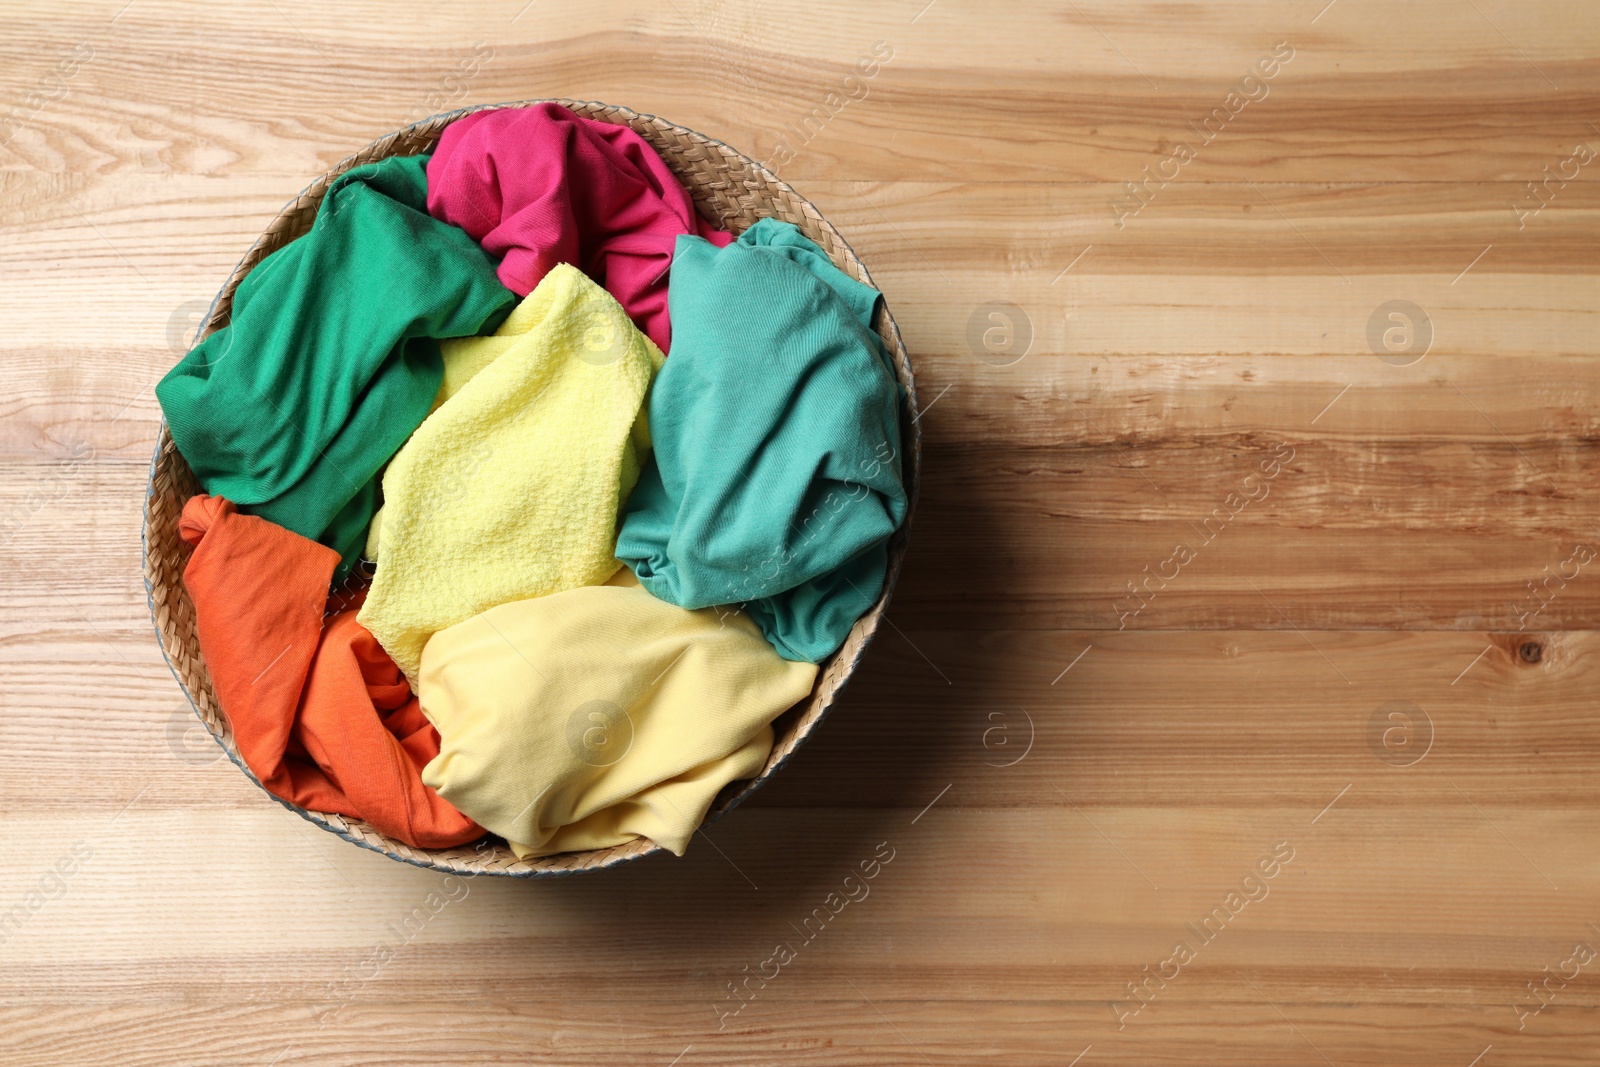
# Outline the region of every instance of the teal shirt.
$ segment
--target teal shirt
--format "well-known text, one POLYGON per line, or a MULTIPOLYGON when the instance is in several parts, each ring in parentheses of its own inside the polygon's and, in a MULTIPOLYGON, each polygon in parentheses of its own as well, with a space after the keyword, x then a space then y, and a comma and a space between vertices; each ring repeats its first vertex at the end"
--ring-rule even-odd
POLYGON ((791 660, 820 661, 836 650, 883 589, 888 537, 904 520, 908 502, 901 475, 898 383, 872 321, 880 293, 840 272, 819 248, 788 223, 763 218, 724 250, 694 236, 679 236, 668 286, 674 346, 649 396, 649 424, 654 450, 622 516, 617 554, 651 593, 685 608, 743 604, 781 655, 791 660))
POLYGON ((427 215, 426 155, 387 159, 352 169, 329 186, 310 232, 267 257, 246 276, 235 292, 230 323, 198 344, 155 388, 175 444, 207 491, 340 552, 344 571, 359 557, 378 498, 378 473, 425 417, 443 376, 437 339, 492 332, 518 299, 496 278, 495 263, 466 232, 427 215))

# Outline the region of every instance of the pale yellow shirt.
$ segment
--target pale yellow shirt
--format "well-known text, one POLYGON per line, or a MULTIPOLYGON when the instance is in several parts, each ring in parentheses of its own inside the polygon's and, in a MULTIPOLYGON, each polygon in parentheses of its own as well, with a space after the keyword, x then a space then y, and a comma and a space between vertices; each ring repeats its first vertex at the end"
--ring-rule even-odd
POLYGON ((716 608, 689 611, 656 599, 624 567, 608 583, 505 604, 435 634, 423 652, 418 697, 441 736, 441 752, 423 771, 423 781, 469 817, 508 840, 519 858, 607 847, 643 837, 681 855, 718 792, 730 782, 759 774, 771 752, 773 719, 811 693, 818 667, 782 659, 744 614, 716 608))

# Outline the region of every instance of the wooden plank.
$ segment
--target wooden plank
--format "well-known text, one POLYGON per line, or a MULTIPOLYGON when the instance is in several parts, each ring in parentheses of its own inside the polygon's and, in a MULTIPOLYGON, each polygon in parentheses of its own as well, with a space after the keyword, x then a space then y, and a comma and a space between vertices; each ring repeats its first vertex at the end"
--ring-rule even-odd
MULTIPOLYGON (((1262 432, 1151 449, 1109 443, 1076 449, 935 451, 927 457, 912 549, 893 614, 906 627, 951 629, 1382 628, 1531 631, 1589 628, 1600 618, 1600 586, 1592 574, 1600 537, 1593 519, 1593 449, 1574 445, 1524 446, 1500 442, 1440 445, 1377 444, 1344 439, 1306 442, 1262 432), (1272 464, 1287 440, 1295 458, 1273 480, 1262 477, 1261 463, 1272 464)), ((148 638, 136 540, 148 461, 143 440, 124 446, 136 459, 99 458, 75 465, 68 447, 54 463, 11 466, 16 475, 0 484, 0 523, 11 536, 0 549, 0 563, 13 578, 0 597, 19 617, 5 632, 25 632, 39 625, 81 626, 85 604, 142 643, 148 638), (98 579, 89 587, 53 570, 65 543, 98 579), (77 607, 59 594, 64 583, 86 598, 77 607)))
MULTIPOLYGON (((259 818, 130 814, 123 825, 153 852, 207 831, 252 841, 235 876, 263 889, 217 901, 149 854, 93 856, 12 941, 25 956, 9 974, 10 1008, 41 1002, 77 1018, 86 1053, 128 1053, 176 996, 227 1000, 239 1022, 222 1041, 237 1055, 266 1060, 292 1046, 301 1054, 384 1055, 379 1020, 408 1033, 441 1002, 472 1047, 501 1051, 493 1027, 523 1036, 548 1056, 624 1056, 630 1048, 695 1045, 708 1058, 780 1054, 801 1018, 833 1035, 839 1061, 884 1054, 894 1028, 863 1030, 859 1021, 881 1010, 931 1062, 988 1053, 1006 1062, 1053 1063, 1089 1043, 1123 1062, 1167 1054, 1209 1024, 1230 1048, 1279 1009, 1336 1062, 1380 1063, 1383 1056, 1422 1056, 1424 1033, 1365 1033, 1328 1000, 1357 990, 1367 1013, 1417 1014, 1468 1043, 1575 1057, 1595 1007, 1581 985, 1530 1018, 1518 1014, 1525 983, 1592 935, 1595 872, 1566 846, 1595 838, 1588 814, 1513 813, 1454 800, 1406 807, 1391 798, 1317 812, 1318 804, 1251 814, 1164 809, 998 812, 939 806, 918 823, 846 814, 752 811, 714 832, 725 855, 629 868, 615 878, 526 885, 487 880, 454 882, 357 852, 269 834, 259 818), (767 958, 787 938, 795 958, 730 1018, 726 983, 767 958), (833 919, 813 917, 855 863, 880 854, 893 857, 833 919), (1128 986, 1159 966, 1181 940, 1195 956, 1134 1014, 1128 986), (639 1002, 615 1002, 618 981, 659 992, 639 1002), (1257 899, 1201 926, 1240 887, 1257 899), (60 951, 67 935, 94 938, 94 951, 60 951), (982 938, 935 937, 939 927, 982 929, 982 938), (774 833, 797 843, 783 856, 761 846, 774 833), (1035 1020, 1031 1037, 1010 1030, 1016 1012, 1035 1020), (561 1001, 508 992, 561 987, 561 1001), (223 975, 220 986, 193 970, 195 962, 223 975), (1538 904, 1507 914, 1506 896, 1538 904), (137 934, 147 924, 168 931, 159 941, 137 934), (650 901, 640 922, 616 919, 650 901)), ((1286 1026, 1249 1055, 1288 1057, 1296 1035, 1286 1026)), ((18 825, 18 842, 37 848, 63 825, 18 825)), ((205 1039, 180 1023, 158 1038, 180 1048, 205 1039)))
POLYGON ((519 17, 516 4, 464 18, 421 17, 396 36, 386 7, 356 4, 334 25, 306 2, 196 16, 170 0, 140 0, 112 23, 118 3, 64 17, 35 2, 8 10, 2 38, 20 42, 1 84, 16 101, 45 85, 54 64, 85 42, 95 50, 57 99, 9 147, 7 166, 67 170, 115 161, 236 173, 287 164, 312 173, 403 123, 462 102, 567 95, 629 103, 777 160, 784 129, 798 130, 784 178, 891 179, 912 170, 927 179, 1133 181, 1191 140, 1197 168, 1213 180, 1531 180, 1590 131, 1580 120, 1600 101, 1595 38, 1581 0, 1527 4, 1482 0, 1477 11, 1347 0, 1318 17, 1319 3, 1256 2, 1184 11, 1182 47, 1173 45, 1174 14, 1157 0, 1095 0, 1067 10, 1040 0, 990 20, 949 4, 850 14, 826 4, 804 14, 774 4, 681 6, 667 14, 641 2, 615 5, 604 24, 573 7, 519 17), (1294 54, 1262 88, 1241 84, 1282 43, 1294 54), (880 41, 894 56, 863 84, 845 82, 880 41), (270 101, 255 90, 252 71, 265 63, 277 73, 270 101), (1238 110, 1207 143, 1203 125, 1219 106, 1238 110), (473 66, 485 45, 493 57, 473 66))
POLYGON ((356 0, 205 8, 161 0, 70 7, 21 0, 0 10, 0 282, 11 312, 0 340, 0 844, 0 1031, 16 1064, 865 1063, 1589 1064, 1600 1022, 1594 960, 1561 984, 1578 944, 1599 945, 1595 691, 1600 593, 1579 546, 1598 547, 1595 288, 1600 188, 1578 145, 1600 146, 1600 33, 1584 0, 1168 4, 1157 0, 891 5, 736 3, 445 6, 356 0), (151 637, 136 532, 159 411, 150 388, 185 348, 185 331, 284 200, 351 151, 408 121, 464 102, 565 94, 664 114, 768 161, 841 228, 887 295, 917 363, 926 463, 911 556, 884 628, 825 726, 768 787, 697 840, 687 855, 561 882, 452 882, 348 846, 281 809, 206 746, 151 637), (1280 41, 1295 54, 1211 137, 1198 126, 1280 41), (835 918, 828 900, 883 844, 895 856, 835 918), (800 946, 776 977, 728 994, 787 938, 800 946), (1281 842, 1295 853, 1271 879, 1243 880, 1281 842), (1196 957, 1166 981, 1148 979, 1190 938, 1196 957), (1417 305, 1429 325, 1388 318, 1393 300, 1417 305), (89 848, 60 885, 47 871, 89 848))
MULTIPOLYGON (((1405 298, 1420 305, 1434 323, 1434 353, 1489 352, 1540 354, 1591 350, 1582 293, 1600 266, 1593 240, 1600 223, 1600 194, 1590 182, 1572 182, 1535 216, 1518 216, 1530 201, 1519 183, 1287 185, 1263 180, 1250 183, 1179 183, 1119 229, 1109 208, 1115 185, 891 183, 812 181, 801 187, 858 248, 904 321, 916 356, 972 355, 967 336, 971 314, 986 301, 1009 301, 1029 313, 1039 353, 1369 354, 1368 321, 1382 302, 1405 298)), ((12 236, 0 256, 21 297, 45 312, 5 338, 7 346, 46 345, 72 340, 127 344, 123 322, 136 326, 144 344, 166 344, 168 317, 183 302, 210 299, 263 227, 315 172, 244 181, 179 175, 143 175, 95 180, 48 174, 6 174, 0 187, 13 203, 1 217, 12 236), (83 300, 92 292, 111 317, 82 315, 83 300), (66 257, 82 265, 66 277, 49 266, 66 257)))
MULTIPOLYGON (((1459 802, 1451 784, 1470 784, 1480 802, 1527 811, 1600 805, 1591 771, 1600 736, 1590 705, 1600 661, 1597 631, 1520 634, 1372 631, 1150 631, 890 630, 881 636, 829 722, 774 782, 748 802, 755 807, 863 810, 918 809, 948 785, 950 806, 1024 810, 1073 803, 1092 808, 1248 811, 1258 806, 1316 807, 1355 782, 1347 807, 1459 802), (1410 716, 1369 735, 1374 716, 1397 701, 1417 706, 1410 716), (1428 758, 1400 776, 1386 757, 1401 755, 1405 742, 1428 758)), ((8 635, 3 645, 10 703, 28 713, 0 720, 0 745, 41 768, 32 775, 0 778, 0 804, 13 813, 51 811, 51 795, 72 790, 80 813, 113 816, 146 786, 139 810, 274 810, 204 738, 140 620, 107 621, 116 610, 85 602, 75 628, 63 621, 35 635, 8 635)))

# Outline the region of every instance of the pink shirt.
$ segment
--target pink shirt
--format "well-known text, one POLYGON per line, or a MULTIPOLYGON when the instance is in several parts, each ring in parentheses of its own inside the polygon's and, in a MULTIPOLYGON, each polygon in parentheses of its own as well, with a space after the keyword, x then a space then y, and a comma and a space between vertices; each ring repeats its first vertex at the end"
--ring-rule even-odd
POLYGON ((444 132, 427 167, 429 213, 464 229, 492 256, 503 257, 497 272, 503 285, 524 296, 559 262, 574 265, 611 292, 636 325, 665 353, 670 343, 667 278, 677 236, 694 233, 721 248, 732 242, 732 234, 715 228, 698 215, 690 196, 652 147, 630 128, 579 117, 560 105, 547 103, 530 107, 476 112, 453 122, 444 132))

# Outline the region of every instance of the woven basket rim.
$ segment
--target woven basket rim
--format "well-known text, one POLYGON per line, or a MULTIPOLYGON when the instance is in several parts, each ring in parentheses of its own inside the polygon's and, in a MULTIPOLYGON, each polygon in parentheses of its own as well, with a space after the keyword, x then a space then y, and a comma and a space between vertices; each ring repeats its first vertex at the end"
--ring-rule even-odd
MULTIPOLYGON (((455 849, 422 849, 389 839, 358 819, 302 808, 269 792, 229 742, 208 720, 188 680, 173 659, 156 597, 168 591, 155 580, 150 531, 163 455, 175 456, 181 464, 163 415, 159 423, 147 481, 140 536, 147 604, 161 654, 197 718, 230 761, 269 798, 312 824, 362 848, 412 866, 464 876, 487 875, 518 878, 565 877, 606 869, 668 850, 644 838, 608 848, 478 866, 445 854, 481 849, 485 840, 499 841, 493 834, 455 849), (584 857, 582 864, 556 865, 561 857, 584 857)), ((277 237, 283 226, 303 216, 305 200, 314 196, 319 207, 322 193, 335 178, 362 163, 403 153, 378 150, 439 133, 452 122, 475 112, 556 103, 582 116, 626 125, 645 136, 641 123, 716 149, 759 179, 765 200, 749 206, 752 212, 787 199, 805 210, 806 220, 821 229, 845 252, 846 262, 824 247, 842 270, 854 269, 864 283, 873 284, 867 266, 845 239, 809 201, 757 161, 721 141, 658 117, 622 106, 567 98, 543 98, 468 106, 424 118, 378 138, 321 173, 283 207, 242 256, 214 298, 195 337, 195 344, 221 326, 224 301, 229 305, 240 281, 268 252, 256 257, 257 251, 277 237)), ((886 298, 880 300, 880 333, 888 347, 903 394, 901 426, 902 476, 907 490, 907 517, 891 539, 889 563, 879 599, 858 621, 842 647, 820 664, 813 692, 795 708, 815 702, 837 663, 845 665, 816 712, 773 743, 789 746, 752 778, 730 783, 713 802, 699 828, 707 827, 741 804, 791 759, 825 720, 876 633, 902 570, 920 482, 921 438, 913 367, 886 298)), ((704 193, 704 189, 679 176, 692 195, 704 193)), ((709 217, 700 195, 695 195, 696 208, 709 217)), ((505 845, 495 845, 496 852, 510 855, 505 845)))

